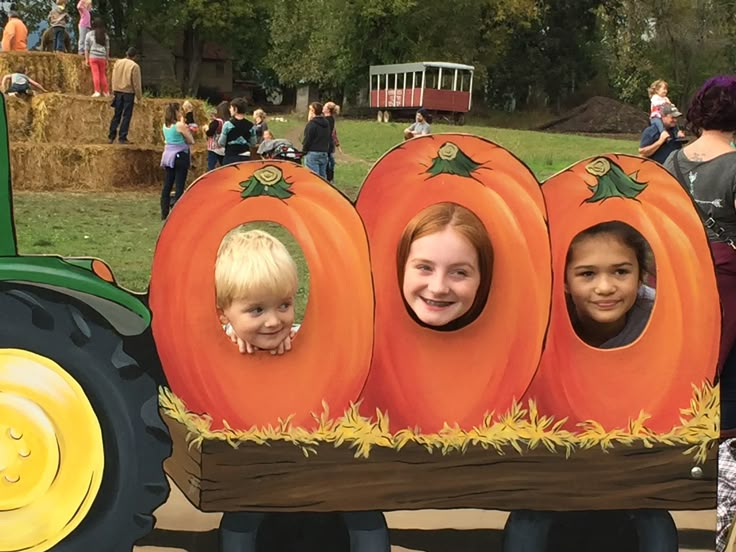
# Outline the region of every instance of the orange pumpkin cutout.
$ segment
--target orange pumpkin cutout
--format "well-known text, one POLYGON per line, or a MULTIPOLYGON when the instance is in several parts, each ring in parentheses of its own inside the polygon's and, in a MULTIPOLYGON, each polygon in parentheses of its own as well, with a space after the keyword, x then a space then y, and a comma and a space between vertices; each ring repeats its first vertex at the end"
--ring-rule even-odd
POLYGON ((538 182, 528 168, 508 151, 482 138, 457 133, 415 138, 388 152, 372 169, 364 183, 356 204, 369 236, 376 297, 376 330, 373 363, 363 396, 363 412, 371 416, 377 408, 388 412, 391 428, 420 427, 424 433, 438 431, 446 423, 468 428, 481 423, 485 412, 504 410, 524 394, 537 368, 549 314, 551 286, 550 254, 544 204, 538 182), (474 212, 486 227, 494 249, 494 263, 491 288, 486 306, 478 318, 459 330, 442 332, 416 324, 404 306, 396 265, 397 246, 407 223, 422 209, 440 202, 454 202, 474 212))
POLYGON ((274 424, 291 416, 294 427, 314 427, 313 413, 323 412, 323 400, 333 413, 342 414, 361 393, 370 366, 373 332, 373 297, 367 239, 362 223, 349 200, 308 170, 292 163, 275 161, 238 164, 210 172, 197 181, 178 202, 160 236, 155 250, 150 289, 150 304, 153 314, 152 327, 160 358, 170 386, 191 411, 211 415, 214 427, 223 427, 223 419, 231 427, 240 429, 274 424), (218 246, 228 230, 253 221, 271 221, 281 224, 296 238, 305 255, 310 277, 309 305, 291 351, 277 357, 267 352, 242 355, 226 336, 218 320, 215 301, 214 268, 218 246))
POLYGON ((712 259, 703 226, 689 197, 675 179, 656 163, 636 157, 611 155, 581 162, 545 181, 542 188, 547 205, 550 227, 554 282, 550 326, 539 370, 526 397, 537 401, 540 413, 560 419, 567 417, 567 427, 574 430, 577 423, 593 419, 607 430, 626 427, 643 412, 650 416, 645 425, 653 431, 666 432, 680 423, 680 409, 688 406, 695 387, 714 377, 718 353, 720 329, 720 309, 712 259), (648 324, 638 339, 625 347, 603 350, 586 345, 574 331, 566 305, 564 289, 565 259, 572 240, 580 232, 599 223, 613 220, 623 221, 639 231, 651 246, 656 264, 656 298, 648 324))

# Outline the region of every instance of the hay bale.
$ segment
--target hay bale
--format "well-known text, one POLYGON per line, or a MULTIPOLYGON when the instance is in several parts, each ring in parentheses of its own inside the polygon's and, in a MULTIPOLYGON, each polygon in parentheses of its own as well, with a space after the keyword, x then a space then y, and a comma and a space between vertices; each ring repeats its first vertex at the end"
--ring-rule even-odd
MULTIPOLYGON (((50 91, 71 94, 92 95, 93 89, 90 68, 84 65, 84 57, 77 54, 42 52, 31 51, 29 52, 0 52, 0 71, 3 75, 14 71, 21 66, 25 66, 27 74, 50 91)), ((110 78, 114 59, 108 65, 108 78, 110 78)))
POLYGON ((31 138, 32 122, 32 103, 30 98, 19 96, 10 96, 6 98, 6 109, 9 123, 8 127, 9 135, 11 141, 26 141, 31 138))
MULTIPOLYGON (((10 152, 13 189, 27 191, 90 191, 109 192, 127 190, 159 189, 163 180, 163 169, 159 166, 163 148, 115 145, 79 145, 18 142, 11 144, 10 152)), ((206 171, 207 157, 205 146, 197 146, 193 152, 193 166, 187 179, 191 182, 206 171)))
MULTIPOLYGON (((29 121, 27 114, 10 111, 9 120, 11 128, 19 125, 26 129, 11 138, 46 143, 68 142, 72 141, 79 144, 107 144, 109 124, 114 112, 111 106, 111 98, 100 97, 95 98, 55 93, 35 95, 30 103, 32 107, 29 121)), ((145 99, 135 105, 128 138, 137 146, 163 145, 162 127, 164 118, 164 108, 169 102, 182 100, 170 99, 145 99)), ((205 106, 201 100, 191 100, 195 108, 195 119, 203 126, 206 121, 205 106)), ((203 129, 194 138, 201 143, 206 142, 203 129)))

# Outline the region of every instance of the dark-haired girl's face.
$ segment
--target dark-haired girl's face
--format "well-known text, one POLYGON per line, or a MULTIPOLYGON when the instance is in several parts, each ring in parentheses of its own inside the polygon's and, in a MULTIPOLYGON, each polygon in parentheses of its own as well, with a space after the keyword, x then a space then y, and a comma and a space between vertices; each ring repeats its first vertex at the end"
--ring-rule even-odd
POLYGON ((641 281, 641 271, 635 250, 623 243, 615 234, 598 234, 580 239, 571 248, 570 257, 565 270, 565 290, 572 300, 578 320, 583 329, 595 333, 602 331, 610 337, 617 335, 625 327, 626 315, 636 302, 641 281))

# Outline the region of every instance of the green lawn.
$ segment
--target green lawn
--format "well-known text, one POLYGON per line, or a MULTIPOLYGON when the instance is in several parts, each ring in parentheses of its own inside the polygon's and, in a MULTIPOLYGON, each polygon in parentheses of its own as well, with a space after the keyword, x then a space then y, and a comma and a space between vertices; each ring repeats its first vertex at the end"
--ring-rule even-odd
MULTIPOLYGON (((15 221, 20 253, 26 254, 54 253, 69 256, 96 256, 108 262, 122 285, 140 292, 147 288, 155 242, 162 226, 159 215, 158 194, 155 190, 150 192, 98 193, 77 194, 67 193, 18 193, 14 195, 15 221)), ((485 137, 507 148, 525 162, 539 179, 544 179, 572 164, 590 156, 606 153, 636 153, 638 144, 632 141, 510 130, 477 126, 463 126, 433 125, 433 132, 462 132, 485 137)), ((337 159, 336 185, 352 199, 356 197, 361 184, 373 163, 392 147, 400 143, 405 123, 380 124, 372 121, 338 120, 338 130, 345 156, 337 159)), ((305 306, 308 281, 303 258, 287 234, 284 240, 296 256, 303 275, 297 308, 299 319, 305 306)), ((305 121, 293 119, 286 122, 271 122, 275 135, 297 139, 305 121)))

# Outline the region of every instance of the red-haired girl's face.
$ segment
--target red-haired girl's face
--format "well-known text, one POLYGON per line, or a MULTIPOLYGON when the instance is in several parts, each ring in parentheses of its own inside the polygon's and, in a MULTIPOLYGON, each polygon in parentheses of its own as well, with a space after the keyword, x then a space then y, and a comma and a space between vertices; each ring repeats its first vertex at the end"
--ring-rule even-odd
POLYGON ((447 227, 441 231, 418 238, 411 245, 405 267, 402 288, 404 298, 408 305, 422 322, 430 326, 443 326, 457 319, 469 311, 473 304, 480 284, 480 271, 477 251, 467 239, 451 227, 447 227))

